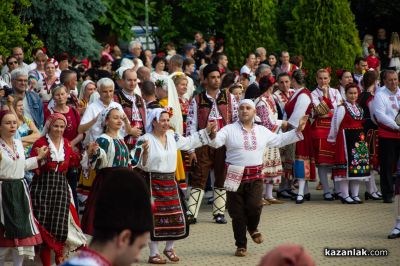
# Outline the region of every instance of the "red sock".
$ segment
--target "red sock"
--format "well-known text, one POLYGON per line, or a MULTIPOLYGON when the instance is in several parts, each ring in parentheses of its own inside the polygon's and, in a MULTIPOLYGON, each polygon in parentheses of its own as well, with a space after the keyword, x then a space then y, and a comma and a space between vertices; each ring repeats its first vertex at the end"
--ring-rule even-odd
POLYGON ((51 251, 49 247, 42 247, 40 254, 40 256, 42 263, 43 266, 51 266, 51 251))

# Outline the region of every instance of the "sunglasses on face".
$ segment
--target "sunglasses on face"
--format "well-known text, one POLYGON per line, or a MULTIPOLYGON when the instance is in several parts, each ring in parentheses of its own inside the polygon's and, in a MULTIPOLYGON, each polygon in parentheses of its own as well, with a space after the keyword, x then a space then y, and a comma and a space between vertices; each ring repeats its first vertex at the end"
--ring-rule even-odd
POLYGON ((7 63, 9 64, 7 65, 18 64, 18 62, 16 61, 12 61, 7 63))

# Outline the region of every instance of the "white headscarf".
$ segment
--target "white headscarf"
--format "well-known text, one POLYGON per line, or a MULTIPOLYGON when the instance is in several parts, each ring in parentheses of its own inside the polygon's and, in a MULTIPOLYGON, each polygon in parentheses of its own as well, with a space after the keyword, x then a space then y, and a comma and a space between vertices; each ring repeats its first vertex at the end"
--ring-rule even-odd
POLYGON ((79 97, 78 97, 81 101, 83 98, 86 90, 86 86, 90 84, 92 84, 96 85, 95 82, 94 82, 91 80, 85 80, 82 84, 80 88, 79 97))
POLYGON ((109 113, 111 111, 115 109, 119 111, 120 111, 117 107, 113 106, 115 107, 108 107, 101 112, 100 115, 99 119, 100 119, 101 126, 103 129, 106 125, 106 120, 107 116, 109 113))
POLYGON ((148 109, 146 122, 146 126, 145 127, 146 133, 150 133, 154 130, 153 129, 152 123, 155 118, 158 123, 162 112, 165 112, 166 110, 162 108, 155 108, 153 109, 148 109))
POLYGON ((250 99, 242 99, 239 103, 239 107, 244 104, 248 104, 249 105, 254 109, 256 108, 255 105, 255 103, 250 99))
POLYGON ((168 92, 168 107, 171 107, 173 110, 173 115, 170 119, 170 126, 174 128, 176 133, 183 135, 183 119, 178 95, 173 78, 174 76, 179 75, 185 75, 184 73, 180 72, 174 72, 174 73, 169 76, 168 76, 167 80, 168 92))

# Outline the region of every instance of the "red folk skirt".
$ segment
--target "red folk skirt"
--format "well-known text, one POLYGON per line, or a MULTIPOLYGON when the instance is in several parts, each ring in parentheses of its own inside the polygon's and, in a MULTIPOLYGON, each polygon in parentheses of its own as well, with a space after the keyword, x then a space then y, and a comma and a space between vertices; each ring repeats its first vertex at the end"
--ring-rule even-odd
POLYGON ((315 159, 315 163, 318 165, 322 164, 323 165, 333 165, 335 162, 334 158, 335 154, 335 145, 327 141, 330 129, 331 123, 331 118, 317 118, 314 122, 312 126, 312 133, 314 153, 315 159))
POLYGON ((316 181, 316 173, 314 153, 312 135, 310 122, 307 122, 306 126, 303 132, 304 139, 302 141, 296 142, 295 154, 294 169, 294 177, 299 179, 303 179, 311 181, 316 181))
POLYGON ((370 178, 370 165, 368 144, 366 143, 363 128, 350 128, 346 129, 341 129, 337 135, 336 146, 335 165, 332 171, 332 174, 335 180, 366 180, 370 178))

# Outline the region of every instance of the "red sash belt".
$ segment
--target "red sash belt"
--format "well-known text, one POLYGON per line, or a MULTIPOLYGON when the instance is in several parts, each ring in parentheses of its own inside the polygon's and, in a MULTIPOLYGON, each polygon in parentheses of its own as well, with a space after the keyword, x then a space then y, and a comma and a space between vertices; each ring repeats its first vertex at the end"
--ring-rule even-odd
POLYGON ((400 131, 397 131, 381 123, 378 123, 379 128, 378 131, 378 137, 384 138, 399 139, 400 139, 400 131))

